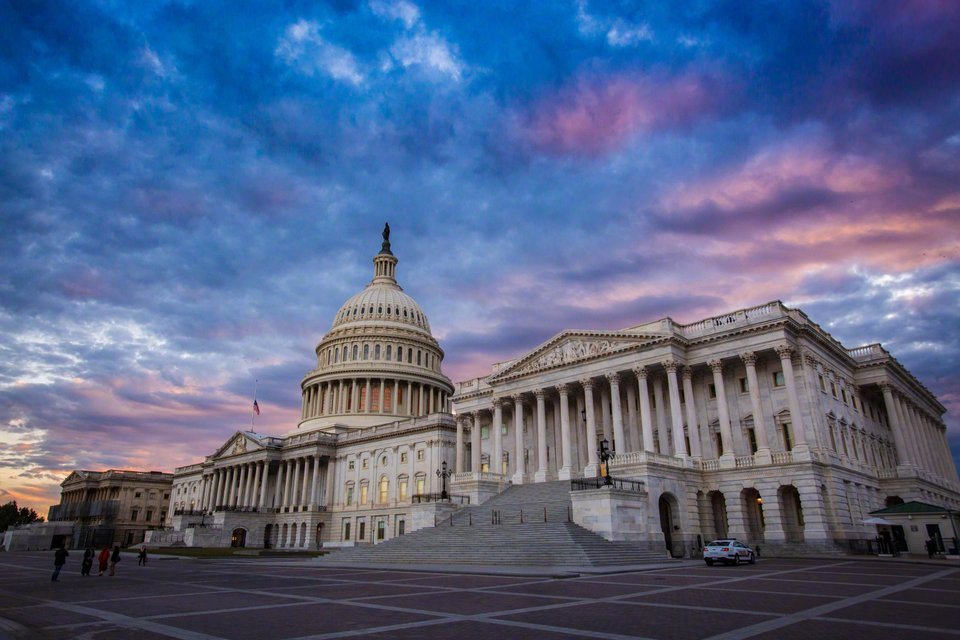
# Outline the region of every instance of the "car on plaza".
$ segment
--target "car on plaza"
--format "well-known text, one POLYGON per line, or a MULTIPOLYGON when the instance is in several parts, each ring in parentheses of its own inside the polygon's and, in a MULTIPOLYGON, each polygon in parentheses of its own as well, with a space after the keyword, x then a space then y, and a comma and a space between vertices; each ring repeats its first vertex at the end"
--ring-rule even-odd
POLYGON ((716 562, 738 565, 742 562, 746 562, 753 565, 756 561, 756 552, 748 546, 734 539, 718 539, 707 543, 703 550, 703 557, 706 565, 711 566, 716 562))

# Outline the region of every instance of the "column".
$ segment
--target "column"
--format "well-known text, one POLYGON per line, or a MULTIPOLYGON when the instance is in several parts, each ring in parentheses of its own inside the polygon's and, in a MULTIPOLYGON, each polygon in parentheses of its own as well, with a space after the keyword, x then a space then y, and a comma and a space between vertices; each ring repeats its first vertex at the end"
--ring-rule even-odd
MULTIPOLYGON (((407 380, 407 384, 406 405, 406 416, 413 416, 412 391, 412 381, 407 380)), ((411 477, 411 482, 413 481, 411 477)))
POLYGON ((257 506, 256 494, 259 471, 259 467, 256 462, 248 463, 248 489, 244 506, 253 507, 257 506))
MULTIPOLYGON (((464 426, 465 416, 459 416, 456 420, 456 458, 455 473, 462 473, 466 471, 464 464, 465 445, 464 442, 464 426)), ((413 477, 410 477, 410 483, 414 481, 413 477)))
POLYGON ((560 399, 560 415, 562 463, 558 470, 558 478, 562 480, 570 479, 572 476, 572 453, 569 411, 569 388, 567 384, 561 384, 557 386, 560 399))
POLYGON ((583 470, 584 477, 592 478, 597 476, 599 472, 598 446, 596 432, 594 398, 594 384, 592 379, 585 379, 580 381, 584 391, 585 410, 586 422, 585 429, 588 463, 583 470))
POLYGON ((290 488, 291 492, 287 502, 290 506, 294 507, 300 505, 300 502, 298 498, 298 487, 300 480, 300 458, 297 458, 292 461, 293 467, 293 479, 290 488))
POLYGON ((514 466, 514 473, 513 480, 514 484, 522 484, 524 481, 524 455, 525 451, 523 433, 523 406, 521 394, 513 395, 514 407, 514 435, 515 443, 514 466))
POLYGON ((893 395, 894 403, 894 407, 898 417, 898 421, 904 434, 904 440, 909 453, 911 462, 918 468, 922 466, 922 460, 916 442, 917 435, 913 427, 907 419, 907 415, 905 409, 903 396, 898 393, 893 395))
POLYGON ((656 431, 659 448, 659 453, 666 456, 670 455, 669 433, 672 430, 665 425, 665 405, 662 386, 662 379, 658 376, 653 379, 653 394, 655 402, 656 431))
POLYGON ((683 422, 679 392, 679 386, 677 376, 678 363, 672 359, 661 362, 667 371, 668 389, 674 445, 674 456, 680 458, 685 458, 688 456, 686 448, 685 438, 683 428, 683 422))
POLYGON ((470 413, 468 418, 472 421, 471 434, 471 443, 472 447, 471 458, 471 471, 476 474, 481 473, 482 463, 481 458, 482 454, 481 447, 481 436, 480 417, 479 412, 470 413))
POLYGON ((308 505, 310 501, 310 492, 309 494, 310 487, 309 483, 310 479, 308 472, 309 468, 309 458, 305 455, 302 459, 302 483, 299 506, 304 507, 308 505))
POLYGON ((534 393, 536 400, 536 405, 538 457, 538 468, 534 476, 534 482, 544 482, 547 478, 547 456, 546 433, 546 416, 544 399, 546 392, 542 389, 536 389, 534 393))
POLYGON ((623 453, 642 449, 638 427, 636 389, 633 385, 626 385, 627 419, 627 424, 625 425, 626 445, 623 453))
POLYGON ((892 434, 893 434, 896 451, 897 463, 900 465, 910 465, 912 464, 899 417, 895 406, 891 384, 882 381, 879 385, 883 395, 885 407, 892 434))
MULTIPOLYGON (((424 385, 419 383, 418 410, 418 415, 425 415, 424 404, 424 385)), ((479 467, 478 469, 474 469, 474 471, 479 471, 479 467)))
POLYGON ((491 456, 491 472, 498 475, 502 474, 502 400, 496 397, 493 401, 493 423, 492 428, 493 450, 491 456))
POLYGON ((610 385, 610 389, 614 442, 610 448, 622 454, 626 452, 626 441, 623 424, 619 383, 620 378, 618 373, 611 373, 606 376, 610 385))
POLYGON ((735 466, 735 453, 729 417, 722 371, 723 366, 721 360, 712 360, 707 363, 712 371, 716 393, 716 398, 723 451, 721 458, 721 466, 735 466))
POLYGON ((286 466, 285 473, 285 481, 282 498, 282 505, 285 509, 292 505, 290 491, 292 472, 292 463, 293 461, 289 459, 285 461, 286 466))
POLYGON ((335 475, 336 465, 334 459, 328 457, 327 462, 327 471, 325 493, 324 504, 329 510, 333 504, 334 498, 334 493, 336 485, 336 473, 335 475))
POLYGON ((608 388, 600 386, 601 396, 601 425, 603 436, 611 445, 612 448, 614 437, 612 426, 611 405, 611 400, 608 388))
POLYGON ((313 466, 312 478, 309 495, 309 510, 312 512, 317 510, 319 494, 320 460, 318 455, 314 455, 313 458, 314 463, 313 466))
POLYGON ((791 425, 794 444, 794 449, 801 449, 806 450, 808 446, 806 430, 803 423, 792 359, 792 349, 785 345, 780 345, 775 349, 780 359, 788 396, 788 404, 791 416, 791 425))
POLYGON ((687 428, 689 436, 691 449, 691 456, 698 459, 702 457, 702 452, 700 428, 696 408, 694 392, 692 382, 693 373, 691 367, 689 366, 683 368, 682 377, 682 383, 684 394, 687 424, 687 428))
POLYGON ((240 467, 240 477, 237 506, 240 507, 246 507, 248 502, 249 495, 250 469, 249 463, 243 463, 240 467))
POLYGON ((217 496, 215 508, 226 504, 225 496, 226 484, 226 469, 222 468, 217 471, 218 475, 218 481, 217 496))
POLYGON ((761 402, 759 384, 756 369, 757 355, 752 352, 745 352, 740 356, 746 367, 748 388, 751 401, 751 407, 753 415, 754 431, 757 441, 757 457, 762 462, 769 462, 771 458, 770 449, 761 402))
MULTIPOLYGON (((279 461, 278 464, 276 482, 275 480, 274 494, 272 506, 279 511, 281 504, 280 500, 281 498, 281 490, 283 482, 283 476, 284 466, 283 461, 279 461)), ((270 472, 268 468, 266 472, 270 472)))
POLYGON ((640 366, 633 369, 638 381, 638 390, 643 443, 643 450, 650 452, 655 452, 655 448, 650 404, 649 399, 649 390, 647 380, 647 370, 645 366, 640 366))
POLYGON ((265 460, 258 465, 260 479, 258 508, 262 513, 266 507, 266 501, 268 481, 269 471, 269 461, 265 460))

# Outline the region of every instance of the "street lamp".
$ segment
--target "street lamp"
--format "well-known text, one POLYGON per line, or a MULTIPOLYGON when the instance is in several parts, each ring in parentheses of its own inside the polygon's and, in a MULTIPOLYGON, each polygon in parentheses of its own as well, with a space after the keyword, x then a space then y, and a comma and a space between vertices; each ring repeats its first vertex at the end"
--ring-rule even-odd
POLYGON ((609 472, 609 460, 616 454, 609 449, 609 442, 604 438, 600 443, 598 451, 598 456, 601 463, 602 475, 604 481, 604 485, 608 486, 612 485, 612 479, 609 472))
POLYGON ((436 472, 437 477, 441 479, 442 483, 441 500, 448 500, 449 498, 446 487, 446 482, 448 478, 453 474, 448 471, 446 460, 441 463, 441 469, 438 469, 436 472))

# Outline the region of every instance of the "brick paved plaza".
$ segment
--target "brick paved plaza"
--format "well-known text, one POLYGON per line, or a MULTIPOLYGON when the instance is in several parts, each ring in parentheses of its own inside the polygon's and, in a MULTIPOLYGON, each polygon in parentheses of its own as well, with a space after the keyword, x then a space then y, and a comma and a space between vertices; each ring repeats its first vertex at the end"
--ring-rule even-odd
POLYGON ((847 560, 765 560, 753 566, 708 568, 692 561, 665 569, 573 577, 479 575, 329 567, 306 559, 178 560, 153 557, 147 567, 138 567, 133 556, 124 557, 116 577, 80 577, 77 554, 71 555, 58 583, 51 583, 52 553, 0 553, 0 637, 101 640, 133 638, 137 640, 181 639, 394 638, 467 639, 478 638, 558 640, 562 638, 766 638, 770 639, 829 638, 960 638, 960 568, 951 565, 847 560))

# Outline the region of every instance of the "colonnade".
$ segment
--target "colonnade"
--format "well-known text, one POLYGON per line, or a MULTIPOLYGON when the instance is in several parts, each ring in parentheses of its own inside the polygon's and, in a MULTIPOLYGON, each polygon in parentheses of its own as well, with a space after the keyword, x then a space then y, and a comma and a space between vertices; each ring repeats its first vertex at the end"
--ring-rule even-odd
POLYGON ((330 504, 332 499, 334 464, 325 456, 311 454, 280 460, 272 473, 270 460, 247 461, 216 468, 202 476, 200 508, 206 511, 238 509, 264 512, 268 508, 278 511, 314 511, 321 505, 330 504), (325 466, 325 473, 320 471, 325 466))
POLYGON ((934 419, 891 384, 887 382, 881 382, 879 386, 882 393, 887 416, 895 440, 898 463, 902 465, 914 466, 927 469, 948 480, 958 480, 957 471, 952 459, 944 425, 939 421, 934 419))
POLYGON ((361 414, 376 414, 410 416, 419 416, 447 410, 448 392, 443 388, 410 380, 383 378, 360 377, 356 378, 339 378, 310 385, 303 390, 301 420, 326 415, 361 414))
MULTIPOLYGON (((735 456, 734 434, 728 406, 723 362, 719 359, 685 367, 671 358, 660 362, 660 375, 652 376, 653 364, 632 367, 635 384, 619 371, 493 398, 490 407, 462 413, 458 418, 456 471, 465 471, 465 428, 471 431, 471 470, 478 471, 481 467, 480 411, 492 413, 490 453, 491 467, 503 458, 502 430, 504 405, 512 408, 516 446, 509 472, 522 476, 524 472, 524 449, 523 430, 525 406, 532 396, 531 414, 536 432, 536 461, 535 482, 548 478, 548 436, 546 405, 548 397, 558 403, 554 412, 559 424, 559 455, 555 467, 559 478, 571 478, 582 470, 573 468, 577 460, 586 461, 583 473, 594 474, 598 463, 596 445, 600 434, 619 455, 641 451, 682 458, 706 458, 700 435, 702 424, 694 397, 693 377, 694 367, 706 365, 712 375, 722 456, 735 456), (575 401, 582 419, 570 419, 570 401, 575 401), (625 387, 627 413, 624 417, 621 389, 625 387), (600 394, 600 412, 596 411, 596 394, 600 394), (578 452, 574 446, 574 440, 580 443, 578 452), (664 400, 664 377, 667 395, 664 400)), ((808 435, 802 421, 792 349, 783 346, 776 349, 782 367, 792 430, 792 447, 808 447, 808 435)), ((758 455, 769 455, 771 450, 768 421, 761 406, 760 385, 756 370, 757 356, 752 352, 745 352, 739 357, 746 370, 758 455)))

